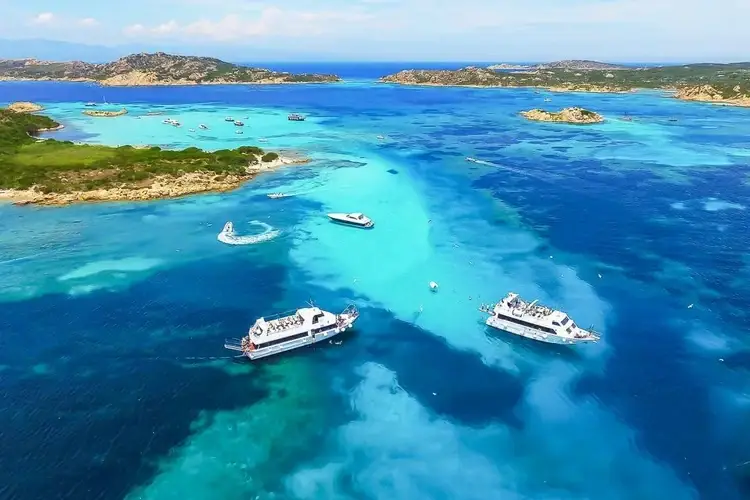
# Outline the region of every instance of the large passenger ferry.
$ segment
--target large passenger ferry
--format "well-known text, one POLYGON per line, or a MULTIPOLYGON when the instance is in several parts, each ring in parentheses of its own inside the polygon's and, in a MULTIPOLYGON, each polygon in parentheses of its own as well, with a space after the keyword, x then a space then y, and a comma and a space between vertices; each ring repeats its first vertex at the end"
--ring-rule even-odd
POLYGON ((339 314, 334 314, 313 306, 299 309, 295 312, 279 314, 268 318, 262 317, 256 320, 245 337, 238 339, 230 339, 225 341, 225 348, 241 352, 250 359, 253 360, 277 354, 329 339, 352 327, 359 315, 358 310, 353 304, 339 314))
POLYGON ((569 344, 595 342, 600 339, 600 335, 593 331, 580 328, 575 323, 566 313, 538 304, 538 301, 528 302, 522 299, 515 293, 510 293, 495 305, 482 305, 479 310, 490 315, 486 322, 488 326, 517 335, 546 343, 569 344))

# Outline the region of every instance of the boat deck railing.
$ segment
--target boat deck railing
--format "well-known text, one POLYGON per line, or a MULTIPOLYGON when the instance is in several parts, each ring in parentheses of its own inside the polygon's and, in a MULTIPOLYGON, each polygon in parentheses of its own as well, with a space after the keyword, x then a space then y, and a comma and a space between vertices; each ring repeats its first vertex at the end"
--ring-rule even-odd
POLYGON ((230 339, 225 339, 224 346, 226 349, 243 352, 243 349, 241 343, 242 339, 238 338, 232 338, 230 339))

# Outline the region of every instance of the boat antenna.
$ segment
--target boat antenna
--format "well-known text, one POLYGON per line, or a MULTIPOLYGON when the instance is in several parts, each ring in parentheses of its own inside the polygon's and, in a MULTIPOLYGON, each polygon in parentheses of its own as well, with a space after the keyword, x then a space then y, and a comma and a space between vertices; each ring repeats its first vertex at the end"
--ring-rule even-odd
POLYGON ((315 307, 315 305, 312 298, 310 298, 309 300, 308 298, 307 304, 311 306, 309 307, 315 307))

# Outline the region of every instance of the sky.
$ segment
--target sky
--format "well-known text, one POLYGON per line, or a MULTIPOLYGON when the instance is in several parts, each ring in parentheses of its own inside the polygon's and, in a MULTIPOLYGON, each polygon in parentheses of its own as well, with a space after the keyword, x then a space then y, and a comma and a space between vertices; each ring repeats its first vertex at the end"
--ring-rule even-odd
POLYGON ((491 61, 545 61, 570 58, 645 62, 686 61, 737 61, 750 59, 750 31, 740 24, 750 17, 750 0, 347 0, 129 0, 118 2, 95 0, 0 0, 0 38, 13 40, 34 38, 100 46, 136 46, 148 51, 182 47, 235 60, 284 60, 491 61))

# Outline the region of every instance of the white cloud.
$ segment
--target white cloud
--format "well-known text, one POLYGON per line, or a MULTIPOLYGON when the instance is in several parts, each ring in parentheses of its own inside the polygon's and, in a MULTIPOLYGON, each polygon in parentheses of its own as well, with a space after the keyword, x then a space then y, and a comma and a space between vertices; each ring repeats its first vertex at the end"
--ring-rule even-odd
POLYGON ((32 19, 32 24, 49 24, 55 20, 55 15, 50 12, 42 12, 32 19))
POLYGON ((123 31, 126 35, 130 36, 134 36, 142 34, 147 31, 145 27, 141 24, 133 24, 125 27, 123 31))
POLYGON ((175 19, 150 28, 139 24, 129 26, 123 31, 126 35, 199 39, 217 41, 237 41, 252 37, 267 36, 294 37, 305 37, 335 33, 351 32, 354 25, 359 25, 373 18, 370 14, 356 9, 329 11, 286 11, 276 7, 264 7, 257 17, 247 17, 234 14, 229 14, 218 20, 204 19, 188 23, 178 23, 175 19))
POLYGON ((85 18, 83 18, 79 20, 78 24, 82 26, 89 27, 97 26, 99 23, 96 19, 89 17, 85 18))

